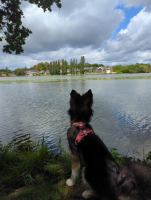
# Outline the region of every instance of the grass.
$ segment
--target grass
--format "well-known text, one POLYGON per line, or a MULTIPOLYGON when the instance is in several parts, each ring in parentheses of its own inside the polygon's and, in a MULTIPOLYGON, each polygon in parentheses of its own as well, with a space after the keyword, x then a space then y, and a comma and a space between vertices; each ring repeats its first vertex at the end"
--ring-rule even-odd
POLYGON ((28 82, 37 83, 53 82, 63 82, 72 81, 87 80, 119 80, 134 79, 151 79, 151 76, 149 75, 147 76, 135 76, 119 77, 108 77, 92 78, 79 78, 75 79, 77 78, 69 79, 38 79, 22 80, 0 80, 0 83, 3 84, 16 83, 30 83, 28 82))
MULTIPOLYGON (((67 187, 65 182, 67 178, 69 178, 70 174, 71 162, 71 155, 65 151, 61 146, 61 140, 59 141, 58 148, 61 152, 57 155, 54 155, 52 150, 49 151, 47 146, 44 143, 44 136, 41 144, 37 143, 34 143, 30 141, 26 141, 26 145, 15 147, 13 141, 6 146, 0 145, 0 197, 1 200, 20 199, 32 199, 36 200, 45 199, 45 200, 49 199, 55 200, 55 199, 59 200, 70 199, 71 190, 67 187)), ((73 189, 73 194, 77 191, 73 189)), ((76 189, 83 188, 81 186, 76 189)), ((78 183, 81 184, 81 182, 78 183)))
MULTIPOLYGON (((35 200, 69 200, 83 199, 81 195, 84 189, 82 182, 81 177, 79 179, 76 185, 72 187, 68 187, 66 184, 66 179, 70 177, 71 159, 71 155, 64 150, 61 146, 61 140, 59 140, 58 147, 59 151, 59 155, 54 155, 52 150, 48 150, 48 148, 45 144, 44 137, 41 143, 35 143, 31 141, 29 136, 29 138, 24 145, 16 146, 11 141, 7 146, 0 145, 0 200, 26 200, 30 199, 35 200)), ((114 148, 110 150, 112 154, 118 163, 121 163, 123 157, 114 148)), ((151 152, 148 153, 142 162, 148 163, 151 159, 151 152)), ((124 200, 123 196, 120 200, 124 200)))

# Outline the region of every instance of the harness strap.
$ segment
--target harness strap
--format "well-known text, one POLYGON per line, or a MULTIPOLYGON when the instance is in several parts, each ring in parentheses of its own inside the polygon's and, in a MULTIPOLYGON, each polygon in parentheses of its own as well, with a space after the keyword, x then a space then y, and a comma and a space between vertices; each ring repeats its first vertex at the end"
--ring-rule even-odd
POLYGON ((85 123, 81 122, 77 122, 70 125, 73 126, 78 126, 80 129, 80 131, 78 135, 75 140, 75 144, 78 145, 78 144, 84 136, 88 135, 89 134, 94 134, 93 130, 89 129, 86 127, 85 128, 85 123))

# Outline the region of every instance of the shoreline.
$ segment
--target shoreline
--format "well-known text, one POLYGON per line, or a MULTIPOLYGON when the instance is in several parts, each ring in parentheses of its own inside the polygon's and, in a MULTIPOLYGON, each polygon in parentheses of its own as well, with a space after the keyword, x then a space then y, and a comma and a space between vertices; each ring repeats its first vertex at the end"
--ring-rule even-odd
POLYGON ((87 80, 119 80, 134 79, 151 79, 151 75, 147 75, 145 76, 141 75, 139 76, 132 76, 116 77, 107 77, 91 78, 79 78, 75 79, 77 78, 69 79, 34 79, 24 80, 26 79, 22 80, 0 80, 0 84, 16 83, 41 83, 56 82, 63 82, 72 81, 87 80))

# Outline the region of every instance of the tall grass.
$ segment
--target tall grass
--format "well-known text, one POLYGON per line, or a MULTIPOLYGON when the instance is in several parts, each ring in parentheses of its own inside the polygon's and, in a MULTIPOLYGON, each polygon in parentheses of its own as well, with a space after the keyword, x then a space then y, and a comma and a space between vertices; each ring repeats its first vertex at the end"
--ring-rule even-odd
POLYGON ((7 146, 0 145, 0 199, 5 198, 7 193, 11 193, 12 190, 15 190, 24 186, 25 187, 32 186, 36 188, 40 186, 48 189, 46 186, 47 182, 51 190, 54 184, 61 180, 65 179, 69 176, 70 172, 70 156, 61 146, 61 140, 59 140, 58 146, 59 150, 59 154, 55 155, 52 150, 48 151, 48 147, 46 144, 45 146, 44 135, 41 143, 36 143, 27 141, 26 140, 26 144, 15 147, 13 142, 10 142, 7 146))
MULTIPOLYGON (((40 199, 49 200, 62 200, 71 199, 69 200, 79 199, 83 190, 83 185, 80 177, 79 181, 78 179, 77 185, 71 188, 66 186, 66 179, 70 177, 71 169, 71 155, 64 150, 61 145, 61 139, 59 139, 58 146, 58 154, 56 155, 54 154, 52 149, 45 144, 45 140, 44 135, 41 142, 32 142, 29 137, 23 145, 15 146, 14 142, 11 142, 7 145, 0 145, 0 199, 3 200, 17 199, 20 200, 25 199, 42 200, 40 199)), ((123 157, 119 154, 115 148, 110 149, 113 156, 120 165, 121 165, 123 157)), ((144 158, 142 162, 150 163, 151 159, 151 152, 149 152, 144 158)))

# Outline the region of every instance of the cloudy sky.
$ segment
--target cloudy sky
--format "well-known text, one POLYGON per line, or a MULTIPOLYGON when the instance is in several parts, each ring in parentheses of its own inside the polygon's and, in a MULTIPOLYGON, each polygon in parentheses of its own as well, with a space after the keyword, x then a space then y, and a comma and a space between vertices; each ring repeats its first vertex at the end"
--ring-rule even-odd
POLYGON ((5 42, 0 42, 0 69, 7 67, 12 70, 18 68, 27 67, 31 67, 40 62, 48 62, 60 59, 65 59, 69 62, 71 58, 78 59, 78 63, 81 56, 85 56, 86 62, 93 63, 100 63, 111 66, 118 64, 133 64, 138 62, 151 63, 151 0, 92 0, 61 0, 63 8, 59 9, 54 4, 51 12, 48 11, 44 13, 43 10, 34 5, 24 2, 22 3, 21 7, 24 13, 23 24, 24 26, 29 28, 33 33, 26 40, 26 45, 24 45, 24 53, 20 55, 13 55, 2 53, 2 48, 5 42))

